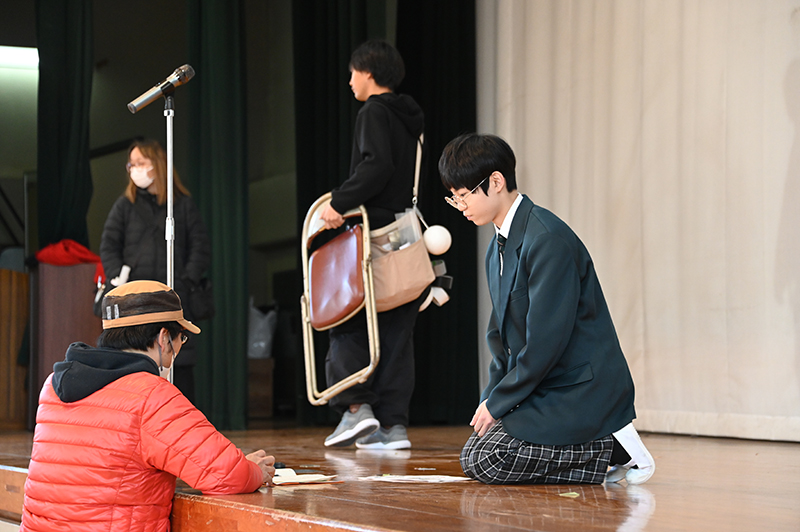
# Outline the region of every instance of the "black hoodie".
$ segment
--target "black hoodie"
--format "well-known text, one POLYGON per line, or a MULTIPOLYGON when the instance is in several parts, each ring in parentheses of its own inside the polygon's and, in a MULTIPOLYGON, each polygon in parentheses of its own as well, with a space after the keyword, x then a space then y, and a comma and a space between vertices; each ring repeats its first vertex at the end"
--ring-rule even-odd
POLYGON ((412 205, 412 194, 416 155, 416 141, 424 128, 424 116, 422 110, 411 96, 392 93, 371 96, 357 114, 351 157, 350 176, 341 186, 334 190, 331 205, 337 212, 343 213, 362 204, 366 206, 370 220, 371 230, 394 222, 396 213, 402 212, 412 205))
POLYGON ((53 388, 60 399, 68 403, 80 400, 101 389, 112 382, 126 375, 142 371, 159 375, 158 366, 151 358, 143 354, 104 348, 94 348, 83 343, 78 342, 70 345, 67 350, 65 360, 54 364, 54 373, 52 381, 53 388))

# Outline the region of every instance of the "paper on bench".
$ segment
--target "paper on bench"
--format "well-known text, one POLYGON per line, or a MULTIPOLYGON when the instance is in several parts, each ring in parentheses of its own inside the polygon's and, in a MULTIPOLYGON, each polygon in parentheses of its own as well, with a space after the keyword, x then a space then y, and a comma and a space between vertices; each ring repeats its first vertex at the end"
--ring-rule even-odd
POLYGON ((273 483, 276 485, 296 484, 319 483, 329 482, 337 475, 307 474, 303 474, 297 475, 293 469, 287 468, 282 468, 280 469, 276 469, 275 475, 273 477, 273 483))

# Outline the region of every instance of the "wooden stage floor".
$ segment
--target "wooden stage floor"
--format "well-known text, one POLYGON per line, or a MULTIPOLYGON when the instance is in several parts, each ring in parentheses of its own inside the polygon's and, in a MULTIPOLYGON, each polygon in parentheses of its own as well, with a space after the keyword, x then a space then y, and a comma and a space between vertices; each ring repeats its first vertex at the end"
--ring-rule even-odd
MULTIPOLYGON (((621 484, 594 486, 488 486, 471 481, 440 484, 422 483, 389 483, 361 479, 373 475, 463 475, 458 464, 459 451, 470 432, 470 427, 410 427, 409 434, 413 450, 382 452, 325 448, 321 443, 332 428, 318 427, 230 432, 226 434, 247 453, 261 447, 296 471, 335 474, 342 483, 265 488, 253 494, 205 498, 189 488, 179 487, 173 518, 175 531, 225 530, 287 530, 492 531, 796 531, 800 530, 800 444, 653 434, 641 434, 657 463, 656 475, 640 487, 621 484)), ((30 458, 31 432, 0 432, 0 464, 25 468, 30 458)))

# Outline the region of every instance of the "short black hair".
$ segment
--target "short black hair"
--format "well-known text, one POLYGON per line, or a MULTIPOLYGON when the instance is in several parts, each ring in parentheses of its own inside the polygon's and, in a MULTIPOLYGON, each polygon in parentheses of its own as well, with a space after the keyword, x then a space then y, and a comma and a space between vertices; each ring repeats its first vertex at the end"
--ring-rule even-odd
MULTIPOLYGON (((506 181, 506 187, 509 192, 517 189, 515 171, 516 161, 514 153, 510 146, 500 137, 487 134, 468 133, 455 138, 446 145, 439 160, 438 167, 442 183, 447 190, 458 190, 462 188, 473 189, 487 177, 496 171, 502 173, 506 181)), ((480 188, 485 194, 490 184, 487 179, 480 188)))
POLYGON ((106 329, 102 332, 97 341, 97 347, 123 350, 127 350, 131 349, 139 351, 145 351, 154 346, 160 332, 162 328, 167 329, 171 339, 175 339, 180 335, 183 328, 179 323, 174 322, 152 323, 123 327, 106 329))
POLYGON ((399 52, 388 42, 381 40, 370 40, 358 46, 352 53, 349 66, 350 70, 370 73, 375 81, 379 86, 386 87, 393 91, 397 88, 404 78, 405 74, 404 62, 399 52))

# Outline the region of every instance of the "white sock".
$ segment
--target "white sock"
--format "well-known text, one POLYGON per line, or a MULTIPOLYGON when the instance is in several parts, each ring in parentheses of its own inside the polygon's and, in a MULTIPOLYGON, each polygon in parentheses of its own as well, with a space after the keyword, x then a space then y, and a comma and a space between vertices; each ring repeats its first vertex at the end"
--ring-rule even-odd
POLYGON ((654 465, 650 454, 645 447, 632 423, 629 424, 612 434, 629 455, 632 460, 623 466, 629 468, 635 465, 641 469, 654 465))

